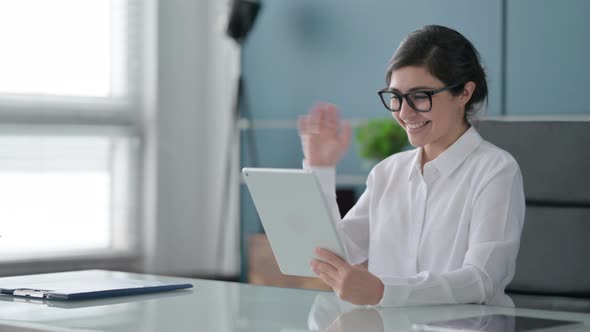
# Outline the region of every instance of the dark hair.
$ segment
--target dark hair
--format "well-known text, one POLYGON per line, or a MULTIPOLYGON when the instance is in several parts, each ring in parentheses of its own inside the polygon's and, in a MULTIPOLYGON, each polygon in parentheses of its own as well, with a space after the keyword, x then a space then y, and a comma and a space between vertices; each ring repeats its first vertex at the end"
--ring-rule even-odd
MULTIPOLYGON (((474 121, 481 105, 487 100, 488 91, 485 72, 480 63, 480 58, 479 54, 471 42, 458 32, 446 27, 435 25, 428 25, 411 33, 403 40, 389 62, 386 74, 386 85, 390 83, 392 72, 398 69, 409 66, 423 66, 434 76, 446 85, 465 83, 472 80, 476 86, 471 98, 465 106, 465 118, 470 124, 474 121)), ((450 90, 453 95, 458 95, 464 88, 464 84, 450 90)))

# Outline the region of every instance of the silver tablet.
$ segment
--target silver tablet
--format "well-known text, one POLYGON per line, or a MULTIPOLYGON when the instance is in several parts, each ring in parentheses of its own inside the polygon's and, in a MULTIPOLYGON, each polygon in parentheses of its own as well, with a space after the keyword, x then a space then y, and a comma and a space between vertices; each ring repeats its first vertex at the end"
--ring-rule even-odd
POLYGON ((288 275, 316 277, 309 264, 316 256, 314 252, 316 247, 325 248, 344 258, 344 251, 339 239, 335 226, 316 177, 310 170, 296 169, 244 168, 242 172, 246 183, 280 269, 282 273, 288 275))

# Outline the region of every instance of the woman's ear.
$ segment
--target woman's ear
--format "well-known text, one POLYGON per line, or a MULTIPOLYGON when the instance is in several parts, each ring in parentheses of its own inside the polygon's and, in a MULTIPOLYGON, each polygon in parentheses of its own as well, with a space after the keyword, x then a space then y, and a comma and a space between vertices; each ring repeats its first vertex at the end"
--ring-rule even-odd
POLYGON ((464 84, 464 88, 459 96, 459 102, 460 100, 462 106, 465 106, 469 101, 472 98, 476 85, 473 81, 469 81, 464 84))

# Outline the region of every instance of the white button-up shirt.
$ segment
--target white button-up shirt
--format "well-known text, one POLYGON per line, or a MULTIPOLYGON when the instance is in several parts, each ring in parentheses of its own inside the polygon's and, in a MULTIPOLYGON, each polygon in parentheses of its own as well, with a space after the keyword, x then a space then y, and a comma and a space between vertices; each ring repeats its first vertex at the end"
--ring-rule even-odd
MULTIPOLYGON (((525 203, 521 173, 517 163, 509 153, 482 139, 472 126, 459 139, 433 160, 425 164, 421 172, 421 148, 395 154, 376 165, 368 176, 366 189, 356 204, 337 225, 349 264, 358 264, 368 260, 368 270, 380 278, 385 286, 380 306, 400 306, 445 303, 478 303, 494 305, 513 306, 511 299, 503 292, 513 277, 524 219, 525 203)), ((335 220, 340 220, 336 202, 334 169, 311 167, 319 180, 335 220)))

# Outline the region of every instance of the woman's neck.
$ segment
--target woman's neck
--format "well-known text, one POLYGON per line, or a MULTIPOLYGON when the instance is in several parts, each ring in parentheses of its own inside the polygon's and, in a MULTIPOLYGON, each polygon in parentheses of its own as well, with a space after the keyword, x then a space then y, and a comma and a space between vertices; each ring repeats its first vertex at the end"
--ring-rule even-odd
POLYGON ((464 123, 451 133, 430 144, 425 145, 422 150, 421 163, 421 167, 422 171, 425 164, 435 159, 450 146, 460 138, 470 127, 468 123, 464 123))

